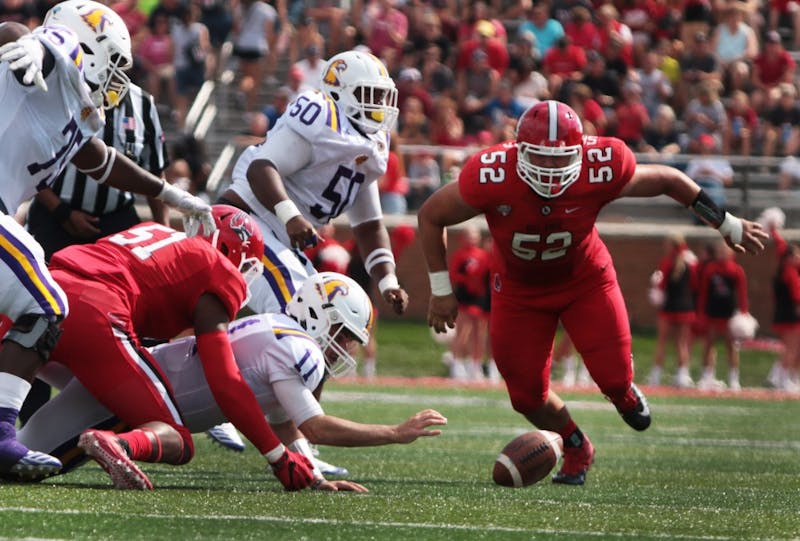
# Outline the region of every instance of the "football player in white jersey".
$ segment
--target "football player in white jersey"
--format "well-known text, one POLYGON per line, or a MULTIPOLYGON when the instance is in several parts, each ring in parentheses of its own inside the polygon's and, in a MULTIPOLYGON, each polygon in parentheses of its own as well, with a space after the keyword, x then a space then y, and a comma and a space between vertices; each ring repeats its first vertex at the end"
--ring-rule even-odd
MULTIPOLYGON (((228 330, 236 361, 243 376, 252 389, 277 435, 291 448, 311 458, 310 442, 341 446, 369 446, 396 443, 410 443, 420 437, 438 435, 442 430, 427 427, 446 424, 446 419, 439 412, 429 409, 418 412, 398 425, 363 424, 325 414, 314 394, 327 376, 335 377, 353 371, 356 362, 351 353, 357 343, 367 344, 374 314, 370 300, 361 287, 351 279, 338 273, 322 272, 306 280, 287 305, 286 314, 264 314, 247 317, 233 322, 228 330)), ((115 424, 109 411, 103 407, 73 378, 58 395, 35 413, 19 434, 20 441, 29 446, 47 450, 65 461, 64 472, 80 464, 86 458, 74 449, 78 435, 90 426, 109 427, 115 424)), ((173 395, 187 427, 194 432, 201 432, 225 419, 207 385, 196 350, 194 338, 189 336, 150 350, 173 386, 173 395)), ((329 481, 316 469, 314 488, 329 490, 367 491, 361 484, 347 481, 329 481)), ((162 435, 162 454, 169 454, 169 436, 162 435)), ((98 370, 102 370, 102 361, 98 361, 98 370)))
POLYGON ((0 473, 32 479, 54 473, 61 467, 58 459, 27 449, 14 438, 18 412, 38 368, 46 361, 59 336, 59 323, 68 313, 66 297, 47 271, 41 247, 13 218, 20 204, 31 198, 39 187, 49 186, 68 161, 97 181, 125 190, 159 198, 188 216, 187 233, 196 232, 200 223, 214 227, 208 204, 164 182, 93 136, 103 124, 102 109, 115 105, 124 95, 130 82, 123 71, 132 65, 130 37, 122 19, 107 6, 88 0, 68 0, 50 8, 43 25, 31 32, 23 25, 9 22, 0 24, 0 136, 0 247, 0 310, 15 322, 0 348, 0 473))
POLYGON ((253 287, 253 296, 248 306, 257 313, 280 313, 300 284, 316 271, 300 250, 317 242, 317 228, 343 213, 347 215, 367 270, 378 285, 382 295, 397 313, 402 313, 408 305, 408 296, 398 283, 388 234, 383 223, 376 180, 386 172, 390 133, 397 116, 397 90, 383 63, 373 55, 357 51, 348 51, 332 57, 325 67, 320 90, 310 90, 302 93, 291 103, 272 129, 264 143, 246 148, 235 165, 230 188, 222 194, 220 201, 249 211, 260 224, 265 237, 264 276, 253 287))

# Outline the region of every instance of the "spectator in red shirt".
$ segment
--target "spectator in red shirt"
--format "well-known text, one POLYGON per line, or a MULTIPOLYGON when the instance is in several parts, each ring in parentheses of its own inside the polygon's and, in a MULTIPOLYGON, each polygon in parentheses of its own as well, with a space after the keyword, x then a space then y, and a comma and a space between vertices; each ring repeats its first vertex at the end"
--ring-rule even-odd
POLYGON ((800 9, 797 9, 797 5, 796 0, 769 0, 768 17, 768 26, 770 30, 775 31, 783 24, 787 24, 792 27, 793 35, 792 41, 794 49, 800 49, 800 9))
POLYGON ((565 35, 570 37, 572 44, 586 51, 591 50, 599 50, 601 46, 601 38, 597 27, 592 21, 592 17, 590 12, 586 7, 578 5, 572 8, 570 12, 571 21, 564 24, 564 31, 565 35))
POLYGON ((485 51, 488 55, 488 62, 491 67, 500 73, 504 73, 509 65, 509 55, 505 42, 496 36, 496 28, 489 20, 480 20, 475 25, 475 30, 473 38, 464 42, 460 48, 456 67, 456 71, 461 71, 468 68, 471 63, 474 51, 480 49, 485 51))
POLYGON ((620 47, 619 55, 628 67, 633 66, 633 36, 629 27, 623 23, 619 21, 619 13, 612 3, 605 3, 597 10, 598 20, 598 30, 600 41, 599 51, 605 56, 609 57, 611 42, 614 41, 618 42, 620 47))
POLYGON ((604 135, 607 127, 607 118, 602 108, 597 101, 593 99, 591 89, 586 85, 582 83, 576 83, 570 87, 570 93, 569 104, 582 120, 585 134, 590 135, 604 135))
POLYGON ((400 53, 408 35, 409 26, 408 19, 404 13, 394 7, 394 0, 371 0, 366 7, 362 29, 366 36, 366 43, 374 55, 381 57, 386 56, 386 49, 393 49, 396 53, 400 53))
POLYGON ((753 82, 756 88, 766 94, 769 106, 775 103, 777 96, 775 90, 781 82, 791 83, 795 80, 796 62, 782 44, 780 34, 776 31, 770 31, 767 35, 761 52, 755 59, 753 65, 753 82))
POLYGON ((434 109, 432 96, 426 89, 423 83, 423 77, 421 72, 417 68, 411 67, 401 69, 396 79, 398 94, 398 107, 401 114, 405 109, 406 100, 410 97, 415 97, 422 103, 425 115, 428 119, 432 118, 434 109))
POLYGON ((629 81, 623 85, 622 95, 622 99, 617 105, 615 109, 615 117, 616 137, 623 140, 630 148, 637 148, 642 144, 643 140, 644 131, 649 125, 650 119, 646 109, 641 99, 641 86, 635 82, 629 81))
POLYGON ((559 96, 562 88, 569 81, 579 81, 583 76, 583 70, 587 64, 586 54, 583 48, 573 44, 569 36, 565 35, 558 41, 556 46, 551 48, 543 59, 542 70, 547 78, 550 96, 559 96))
POLYGON ((800 246, 788 244, 779 231, 778 225, 773 223, 769 229, 771 236, 775 241, 778 266, 773 282, 774 305, 773 328, 780 338, 784 346, 784 350, 768 376, 768 382, 775 388, 792 392, 800 392, 800 380, 797 373, 800 368, 800 246))
POLYGON ((378 186, 380 195, 381 207, 385 214, 405 214, 407 209, 406 198, 409 188, 408 181, 405 172, 403 158, 397 151, 397 137, 392 137, 390 141, 390 147, 386 172, 383 176, 378 179, 378 186))

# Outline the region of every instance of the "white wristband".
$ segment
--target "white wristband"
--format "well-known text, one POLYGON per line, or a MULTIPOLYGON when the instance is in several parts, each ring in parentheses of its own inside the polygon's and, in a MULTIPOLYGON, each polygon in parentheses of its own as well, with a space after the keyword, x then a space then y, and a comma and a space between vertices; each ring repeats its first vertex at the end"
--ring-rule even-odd
POLYGON ((314 456, 309 441, 304 438, 299 438, 288 445, 292 451, 301 453, 309 459, 313 465, 312 475, 316 479, 324 477, 314 460, 314 456))
POLYGON ((452 286, 449 277, 449 273, 447 270, 441 271, 429 273, 429 277, 432 295, 437 296, 446 296, 452 294, 453 292, 452 286))
POLYGON ((400 285, 396 275, 392 273, 385 276, 379 281, 378 286, 379 292, 383 295, 387 290, 392 289, 400 289, 400 285))
POLYGON ((301 214, 294 202, 289 199, 285 199, 274 205, 274 213, 281 222, 285 225, 293 218, 301 214))
POLYGON ((718 230, 723 237, 729 237, 734 244, 739 244, 742 242, 743 234, 743 227, 742 220, 726 212, 723 222, 719 226, 718 230))
POLYGON ((269 452, 263 454, 269 463, 273 463, 279 460, 283 455, 287 448, 281 443, 269 452))

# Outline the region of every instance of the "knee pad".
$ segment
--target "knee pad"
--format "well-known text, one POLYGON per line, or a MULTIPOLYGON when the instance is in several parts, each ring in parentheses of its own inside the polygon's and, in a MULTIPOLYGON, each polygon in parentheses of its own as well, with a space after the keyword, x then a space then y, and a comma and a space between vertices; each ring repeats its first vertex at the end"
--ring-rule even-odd
POLYGON ((12 341, 24 348, 36 351, 43 361, 47 361, 61 334, 60 322, 63 319, 59 316, 49 316, 41 314, 24 314, 17 319, 2 341, 12 341))

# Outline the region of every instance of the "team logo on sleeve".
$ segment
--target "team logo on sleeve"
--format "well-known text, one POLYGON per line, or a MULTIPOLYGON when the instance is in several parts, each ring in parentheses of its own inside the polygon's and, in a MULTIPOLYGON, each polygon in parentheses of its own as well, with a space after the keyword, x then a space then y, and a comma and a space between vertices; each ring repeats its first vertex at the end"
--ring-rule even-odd
POLYGON ((367 161, 368 160, 368 156, 366 155, 360 155, 356 157, 355 160, 356 165, 360 165, 367 161))
POLYGON ((343 72, 347 69, 347 64, 344 60, 340 59, 335 61, 330 65, 323 78, 324 83, 337 87, 342 85, 339 79, 339 74, 343 72))
POLYGON ((505 204, 501 204, 503 205, 498 205, 496 208, 498 213, 503 216, 508 216, 511 212, 512 208, 511 205, 505 204))
POLYGON ((81 15, 82 19, 93 29, 95 33, 101 33, 105 31, 106 25, 112 24, 102 9, 95 9, 87 13, 81 15))

